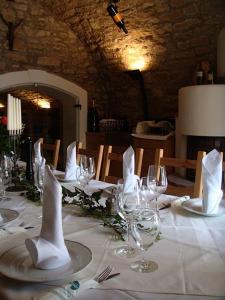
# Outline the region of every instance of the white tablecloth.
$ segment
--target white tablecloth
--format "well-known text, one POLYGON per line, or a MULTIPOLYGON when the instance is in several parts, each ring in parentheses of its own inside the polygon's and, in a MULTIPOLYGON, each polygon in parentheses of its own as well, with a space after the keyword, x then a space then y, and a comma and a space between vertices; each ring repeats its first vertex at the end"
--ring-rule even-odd
MULTIPOLYGON (((121 246, 122 242, 114 240, 112 231, 102 226, 98 220, 81 216, 75 208, 63 207, 63 222, 65 239, 76 241, 85 245, 91 249, 93 256, 92 262, 81 272, 78 279, 92 277, 109 264, 115 267, 115 273, 120 271, 121 275, 105 282, 98 289, 86 291, 75 299, 106 299, 110 300, 119 299, 164 299, 168 300, 173 299, 225 299, 225 215, 220 217, 204 217, 184 211, 179 205, 165 210, 161 211, 162 221, 161 227, 162 239, 151 247, 148 255, 159 264, 159 269, 153 273, 142 274, 131 271, 129 267, 130 263, 138 258, 122 259, 115 256, 114 251, 117 247, 121 246)), ((41 221, 41 207, 15 194, 11 200, 0 202, 0 207, 11 208, 19 211, 20 217, 6 226, 9 230, 12 226, 19 226, 24 227, 33 226, 35 227, 20 233, 1 237, 0 250, 0 255, 7 249, 22 242, 27 236, 33 236, 39 233, 41 221)), ((52 287, 42 284, 23 283, 0 276, 0 299, 19 300, 32 299, 33 296, 52 288, 52 287)))

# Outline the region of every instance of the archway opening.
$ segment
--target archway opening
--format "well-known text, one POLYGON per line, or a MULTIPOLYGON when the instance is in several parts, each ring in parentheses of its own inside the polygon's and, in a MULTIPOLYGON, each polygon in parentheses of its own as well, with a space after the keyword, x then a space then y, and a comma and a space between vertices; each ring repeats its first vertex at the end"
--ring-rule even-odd
MULTIPOLYGON (((78 140, 85 144, 85 137, 87 118, 87 92, 75 84, 58 76, 39 70, 29 70, 27 71, 13 72, 0 75, 0 95, 4 96, 14 90, 34 91, 35 93, 38 85, 38 92, 41 94, 47 95, 53 99, 55 103, 55 112, 54 109, 47 111, 45 110, 37 110, 36 113, 35 118, 28 118, 33 121, 28 121, 30 127, 33 132, 33 137, 38 138, 38 130, 41 135, 44 131, 39 129, 46 129, 43 123, 41 124, 43 116, 47 122, 51 122, 46 127, 51 127, 50 132, 45 132, 49 139, 59 136, 62 142, 61 154, 65 159, 66 147, 73 141, 78 140), (55 133, 54 130, 54 125, 55 127, 55 133)), ((24 113, 24 118, 23 122, 25 122, 26 118, 24 113)), ((35 114, 35 109, 32 113, 35 114)))

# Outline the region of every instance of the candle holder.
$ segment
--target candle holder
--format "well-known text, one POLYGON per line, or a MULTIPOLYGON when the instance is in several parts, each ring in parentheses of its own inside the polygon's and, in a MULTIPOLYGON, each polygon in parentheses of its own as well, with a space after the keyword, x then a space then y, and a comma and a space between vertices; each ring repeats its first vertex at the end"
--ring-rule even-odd
POLYGON ((21 104, 21 100, 12 96, 8 93, 7 102, 7 128, 9 135, 9 147, 10 151, 9 155, 12 162, 12 172, 14 176, 16 176, 18 169, 17 163, 18 159, 18 151, 20 144, 22 129, 22 125, 21 104))

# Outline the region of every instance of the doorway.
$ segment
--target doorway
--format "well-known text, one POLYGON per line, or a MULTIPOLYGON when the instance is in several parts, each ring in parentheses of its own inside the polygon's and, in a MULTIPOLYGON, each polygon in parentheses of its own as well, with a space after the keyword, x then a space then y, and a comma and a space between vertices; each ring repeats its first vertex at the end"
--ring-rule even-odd
MULTIPOLYGON (((12 89, 19 88, 28 90, 34 88, 34 84, 38 84, 38 91, 56 99, 61 107, 60 112, 58 113, 52 112, 53 124, 59 124, 59 117, 62 121, 61 129, 61 135, 62 139, 61 144, 62 156, 64 161, 67 146, 75 140, 81 141, 85 147, 85 134, 87 126, 87 92, 76 84, 53 74, 38 70, 30 70, 26 71, 12 72, 0 75, 0 93, 9 93, 12 89)), ((40 130, 37 125, 36 131, 40 130)), ((54 133, 54 128, 50 131, 54 133)))

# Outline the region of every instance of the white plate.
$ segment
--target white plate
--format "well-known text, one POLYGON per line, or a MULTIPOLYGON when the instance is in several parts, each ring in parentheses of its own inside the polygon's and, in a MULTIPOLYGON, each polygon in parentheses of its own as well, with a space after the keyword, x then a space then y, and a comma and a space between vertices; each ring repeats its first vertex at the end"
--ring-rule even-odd
POLYGON ((206 213, 202 211, 202 199, 200 198, 194 198, 185 201, 181 204, 184 209, 188 211, 193 212, 193 213, 205 216, 213 217, 216 216, 220 216, 224 214, 225 214, 225 202, 223 198, 219 206, 218 213, 206 213))
POLYGON ((16 219, 19 215, 19 213, 17 211, 9 209, 4 208, 0 208, 0 217, 1 215, 0 222, 0 226, 2 226, 7 223, 11 221, 16 219))
POLYGON ((91 250, 87 247, 77 242, 69 241, 65 241, 66 245, 71 257, 71 261, 67 264, 59 268, 55 269, 47 270, 43 270, 35 268, 33 264, 30 256, 25 246, 25 244, 17 246, 7 251, 1 255, 0 260, 0 272, 7 277, 10 278, 22 281, 31 282, 43 282, 69 278, 72 275, 80 271, 88 265, 92 259, 92 255, 91 250))
POLYGON ((68 180, 64 179, 64 176, 66 175, 62 174, 58 174, 54 176, 56 177, 58 181, 66 183, 76 182, 76 180, 68 180))

